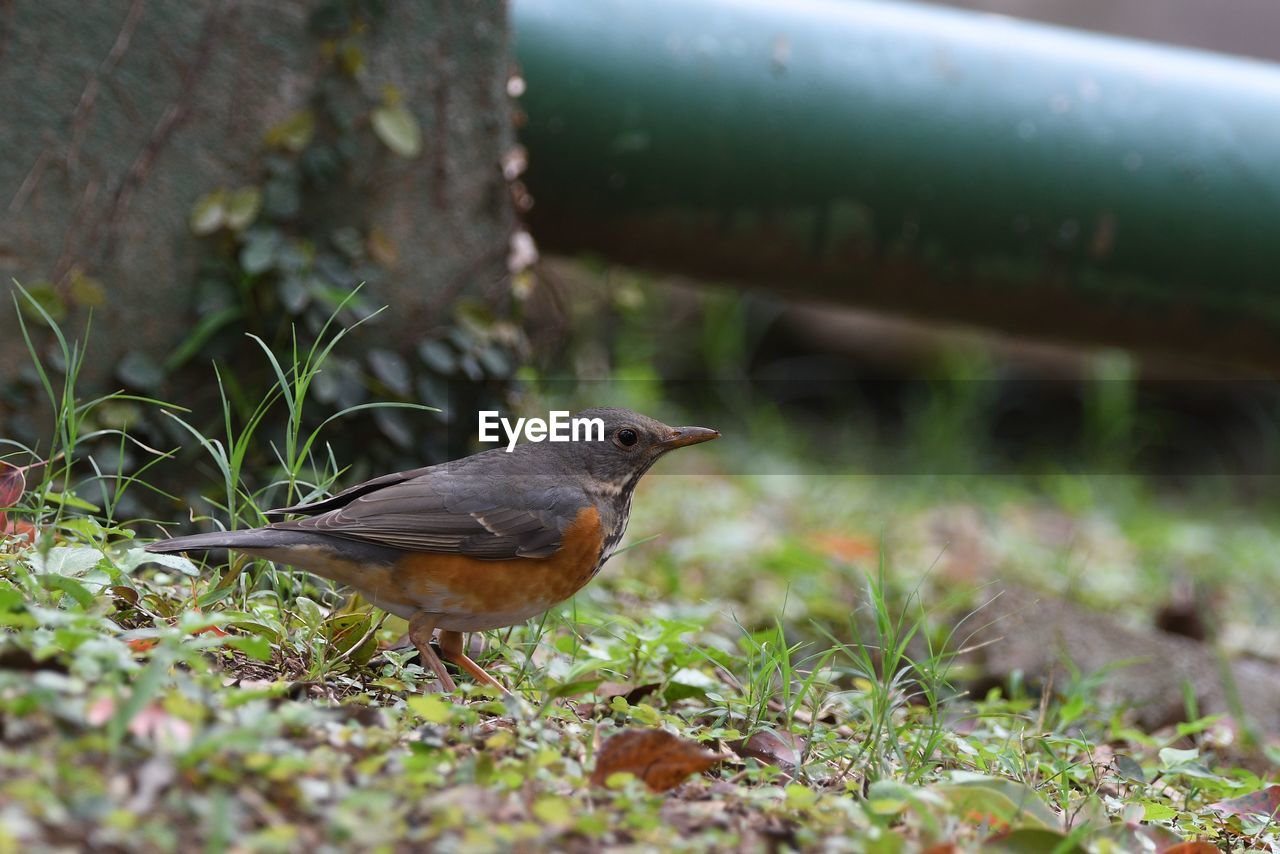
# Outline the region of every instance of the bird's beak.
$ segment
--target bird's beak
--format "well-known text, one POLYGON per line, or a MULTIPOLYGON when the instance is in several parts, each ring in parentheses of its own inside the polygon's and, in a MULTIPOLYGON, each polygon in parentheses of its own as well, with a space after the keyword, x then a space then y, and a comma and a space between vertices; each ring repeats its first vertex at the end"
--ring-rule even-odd
POLYGON ((720 433, 714 429, 692 426, 687 426, 673 429, 672 435, 660 443, 660 447, 666 450, 677 448, 709 441, 720 437, 720 433))

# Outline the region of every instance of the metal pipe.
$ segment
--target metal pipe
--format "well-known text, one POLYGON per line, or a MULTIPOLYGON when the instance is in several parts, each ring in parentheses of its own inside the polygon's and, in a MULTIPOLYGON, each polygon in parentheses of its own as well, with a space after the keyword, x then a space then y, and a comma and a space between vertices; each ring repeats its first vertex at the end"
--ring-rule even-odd
POLYGON ((527 89, 522 99, 533 234, 547 252, 592 252, 645 268, 782 289, 805 296, 1073 341, 1128 346, 1266 367, 1280 367, 1280 66, 937 7, 870 0, 512 0, 516 51, 527 89))

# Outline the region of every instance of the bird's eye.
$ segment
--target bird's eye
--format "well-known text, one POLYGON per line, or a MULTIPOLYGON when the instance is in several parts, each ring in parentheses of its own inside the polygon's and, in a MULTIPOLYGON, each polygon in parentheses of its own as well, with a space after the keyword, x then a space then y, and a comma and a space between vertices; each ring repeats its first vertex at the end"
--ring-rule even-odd
POLYGON ((635 430, 628 428, 623 428, 616 433, 616 441, 623 447, 632 447, 637 443, 639 436, 635 430))

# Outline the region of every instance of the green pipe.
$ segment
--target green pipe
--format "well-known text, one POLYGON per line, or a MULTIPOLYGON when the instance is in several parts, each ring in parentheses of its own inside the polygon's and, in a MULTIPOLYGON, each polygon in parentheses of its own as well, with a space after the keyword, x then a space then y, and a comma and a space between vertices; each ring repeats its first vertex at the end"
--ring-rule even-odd
POLYGON ((924 5, 856 0, 512 0, 516 52, 526 87, 520 136, 529 153, 530 227, 544 252, 590 252, 650 269, 780 288, 798 295, 1075 341, 1134 347, 1268 367, 1280 365, 1280 66, 924 5))

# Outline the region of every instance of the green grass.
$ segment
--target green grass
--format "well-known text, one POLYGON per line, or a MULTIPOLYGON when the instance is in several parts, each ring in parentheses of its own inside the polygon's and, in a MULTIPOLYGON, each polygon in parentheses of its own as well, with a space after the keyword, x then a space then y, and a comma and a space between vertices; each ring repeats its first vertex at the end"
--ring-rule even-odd
MULTIPOLYGON (((1176 561, 1207 577, 1229 577, 1243 625, 1275 603, 1276 593, 1262 587, 1280 543, 1259 518, 1236 512, 1215 517, 1159 502, 1134 483, 955 481, 944 488, 912 478, 728 475, 727 457, 704 456, 700 475, 651 474, 637 496, 628 549, 572 602, 527 625, 485 634, 482 662, 516 692, 514 699, 493 698, 465 682, 454 698, 435 695, 412 647, 392 647, 405 625, 318 579, 245 559, 202 567, 180 558, 147 559, 139 545, 158 531, 152 523, 114 518, 121 491, 147 488, 146 471, 103 474, 83 449, 131 439, 84 429, 99 402, 78 403, 74 383, 83 352, 46 318, 62 348, 63 375, 37 362, 57 429, 52 447, 17 450, 11 461, 49 460, 8 515, 37 525, 36 542, 10 537, 0 556, 0 851, 55 847, 145 850, 294 850, 305 848, 492 850, 617 846, 687 850, 783 847, 899 851, 945 842, 1010 850, 1134 850, 1145 837, 1157 851, 1179 839, 1207 839, 1226 848, 1280 846, 1280 834, 1268 819, 1225 815, 1212 804, 1266 787, 1275 766, 1230 744, 1224 720, 1209 718, 1155 732, 1141 732, 1088 673, 1042 697, 1017 690, 970 698, 959 686, 955 655, 986 610, 959 621, 954 603, 985 582, 960 578, 959 532, 938 543, 936 518, 966 507, 988 520, 980 545, 1003 572, 1109 604, 1158 600, 1160 568, 1176 561), (603 740, 628 727, 667 729, 728 756, 715 768, 662 795, 624 777, 597 788, 588 782, 603 740), (1057 514, 1082 532, 1071 544, 1048 544, 1025 523, 1037 511, 1057 514)), ((303 429, 307 389, 328 351, 270 357, 279 387, 261 407, 285 406, 290 426, 272 476, 256 482, 239 467, 246 448, 266 439, 227 412, 224 437, 193 436, 219 477, 197 515, 226 524, 256 524, 267 504, 329 491, 341 482, 341 463, 325 452, 322 434, 303 429)), ((145 466, 169 464, 170 451, 154 449, 145 466)))

